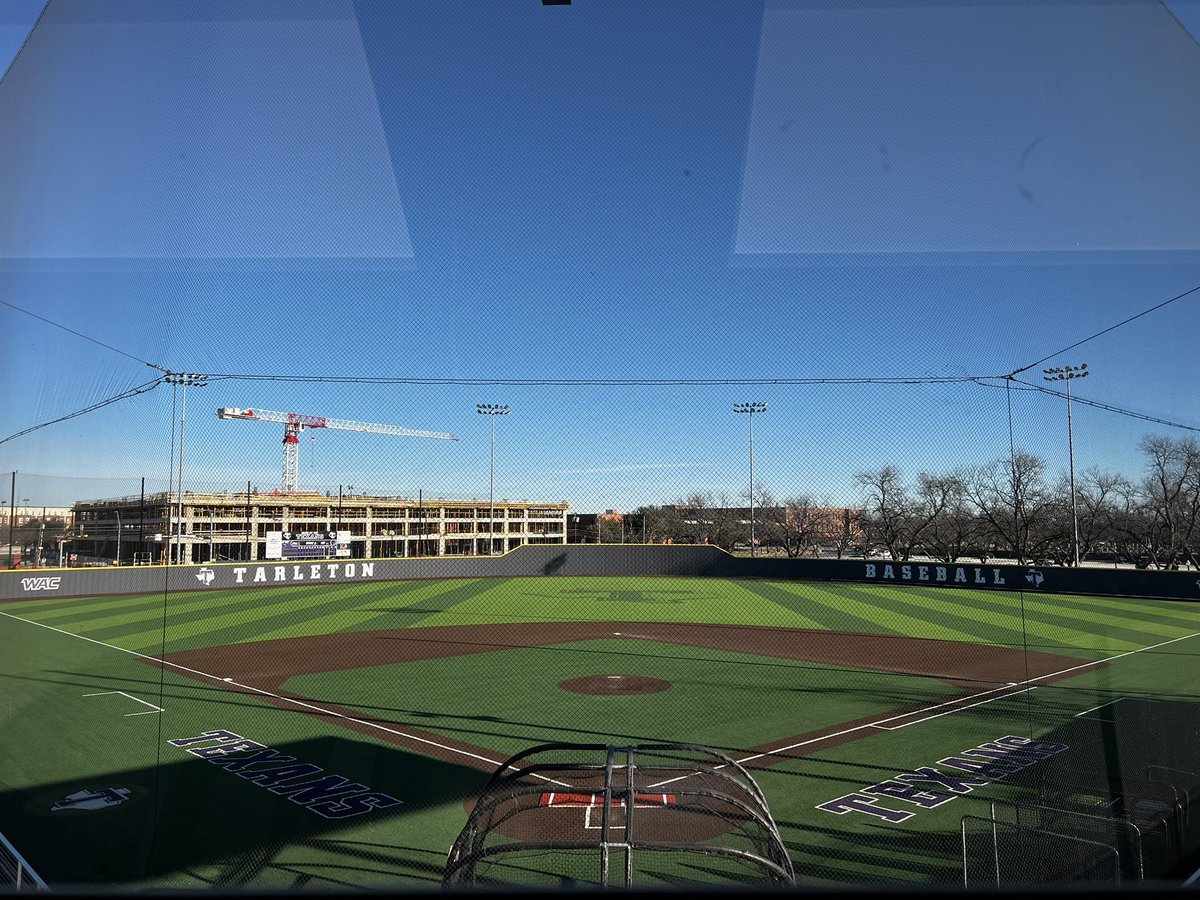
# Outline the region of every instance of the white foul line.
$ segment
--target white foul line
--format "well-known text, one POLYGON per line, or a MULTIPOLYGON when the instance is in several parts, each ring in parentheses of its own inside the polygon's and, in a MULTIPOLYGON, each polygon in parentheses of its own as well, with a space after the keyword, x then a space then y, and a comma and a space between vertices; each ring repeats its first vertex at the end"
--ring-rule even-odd
POLYGON ((400 731, 386 727, 381 724, 360 719, 251 686, 237 683, 228 678, 223 678, 159 658, 124 648, 48 625, 0 611, 0 615, 118 651, 165 666, 215 681, 220 684, 227 684, 283 702, 295 705, 321 714, 379 730, 402 738, 434 747, 447 752, 469 757, 498 767, 501 762, 400 731))
POLYGON ((150 707, 150 710, 146 712, 133 713, 125 714, 125 717, 160 713, 164 712, 164 709, 134 696, 123 691, 107 691, 85 694, 82 696, 87 697, 101 696, 114 694, 118 694, 142 704, 150 707))
POLYGON ((1200 631, 1150 646, 1128 651, 1098 660, 1066 668, 1057 672, 1046 674, 956 700, 948 701, 917 710, 849 728, 841 731, 823 735, 769 751, 752 755, 736 761, 742 764, 765 757, 771 756, 870 728, 878 728, 889 731, 930 720, 957 711, 951 709, 891 728, 884 728, 886 723, 908 718, 921 713, 956 705, 960 709, 970 708, 961 705, 964 700, 970 700, 1003 691, 1009 691, 1001 696, 970 704, 974 706, 1015 695, 1019 693, 1009 688, 1026 686, 1024 690, 1030 690, 1034 683, 1098 665, 1128 656, 1163 647, 1181 641, 1200 636, 1200 631))
MULTIPOLYGON (((1088 668, 1199 636, 1200 631, 1151 645, 1014 683, 957 700, 948 701, 917 710, 808 739, 789 745, 735 760, 739 765, 870 728, 878 728, 889 731, 930 720, 957 711, 952 709, 892 728, 883 728, 884 723, 907 718, 922 712, 939 709, 1010 688, 1024 686, 1079 670, 1088 668)), ((168 661, 7 613, 0 612, 2 616, 46 629, 219 682, 233 685, 242 689, 330 716, 378 730, 496 766, 501 762, 390 728, 301 701, 213 675, 168 661)), ((1021 692, 1010 692, 1001 696, 970 704, 974 706, 1015 695, 1021 692)), ((667 784, 692 776, 686 775, 660 783, 667 784)), ((547 782, 560 783, 545 777, 547 782)), ((959 704, 958 708, 970 708, 959 704)))

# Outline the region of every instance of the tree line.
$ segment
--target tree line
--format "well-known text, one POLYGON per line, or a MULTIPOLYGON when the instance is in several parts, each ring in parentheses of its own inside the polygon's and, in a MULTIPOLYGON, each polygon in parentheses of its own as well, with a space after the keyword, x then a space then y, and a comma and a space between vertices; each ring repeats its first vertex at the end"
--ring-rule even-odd
MULTIPOLYGON (((1013 558, 1020 564, 1041 561, 1072 565, 1077 534, 1079 559, 1134 563, 1139 566, 1165 569, 1200 565, 1200 446, 1195 439, 1146 435, 1138 445, 1145 462, 1139 478, 1092 468, 1076 475, 1073 504, 1069 475, 1051 479, 1045 459, 1022 449, 983 465, 957 467, 947 472, 922 471, 908 477, 893 464, 855 473, 860 496, 854 508, 835 507, 826 500, 804 493, 777 498, 762 484, 754 484, 754 547, 791 557, 881 555, 899 562, 920 556, 948 563, 969 559, 1013 558)), ((644 506, 618 517, 597 517, 596 538, 602 542, 707 543, 734 552, 751 546, 748 494, 743 492, 738 506, 724 493, 698 492, 671 504, 644 506)))

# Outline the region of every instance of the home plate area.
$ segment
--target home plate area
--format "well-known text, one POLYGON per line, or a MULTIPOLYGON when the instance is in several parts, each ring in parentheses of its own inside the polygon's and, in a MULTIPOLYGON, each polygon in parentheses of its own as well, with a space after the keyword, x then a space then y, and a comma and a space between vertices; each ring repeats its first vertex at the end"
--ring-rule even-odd
POLYGON ((648 872, 667 882, 689 880, 697 865, 703 865, 708 880, 787 885, 795 883, 793 869, 765 800, 750 774, 732 759, 710 748, 684 744, 651 744, 624 746, 556 743, 540 745, 516 755, 497 768, 476 799, 465 826, 449 851, 444 885, 552 884, 568 876, 573 883, 631 886, 648 872))
MULTIPOLYGON (((604 793, 557 792, 549 791, 540 796, 540 806, 557 810, 582 811, 583 830, 603 829, 606 817, 609 829, 625 829, 630 819, 626 812, 629 801, 625 796, 609 797, 607 818, 604 813, 604 793)), ((652 809, 678 805, 678 796, 668 793, 657 793, 635 792, 632 799, 632 809, 652 809)), ((643 821, 642 815, 638 821, 643 821)))

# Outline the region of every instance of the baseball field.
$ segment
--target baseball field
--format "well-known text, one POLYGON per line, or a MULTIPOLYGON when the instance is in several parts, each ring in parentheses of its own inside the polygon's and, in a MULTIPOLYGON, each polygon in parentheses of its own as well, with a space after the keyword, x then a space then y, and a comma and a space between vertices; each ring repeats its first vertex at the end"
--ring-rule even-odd
POLYGON ((1164 711, 1197 700, 1191 666, 1200 646, 1200 607, 1193 603, 941 587, 708 578, 565 576, 372 582, 0 602, 0 829, 48 884, 130 888, 401 888, 440 885, 448 854, 483 783, 509 756, 550 741, 623 746, 678 742, 712 747, 742 764, 762 789, 800 885, 963 884, 963 817, 987 819, 995 802, 1018 795, 1042 761, 1067 750, 1086 722, 1102 729, 1124 705, 1163 704, 1164 711))

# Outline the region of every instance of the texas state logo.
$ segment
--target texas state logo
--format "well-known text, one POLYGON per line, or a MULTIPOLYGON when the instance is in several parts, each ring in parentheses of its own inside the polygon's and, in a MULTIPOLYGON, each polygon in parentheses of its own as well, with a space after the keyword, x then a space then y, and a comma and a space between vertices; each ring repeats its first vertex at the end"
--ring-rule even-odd
POLYGON ((53 792, 43 793, 26 803, 25 808, 27 812, 42 816, 61 818, 102 813, 122 808, 133 802, 141 800, 150 795, 145 788, 128 785, 100 784, 86 784, 78 789, 60 788, 53 792))
POLYGON ((1033 568, 1030 568, 1024 577, 1032 586, 1036 588, 1041 586, 1044 580, 1044 576, 1041 571, 1033 568))

